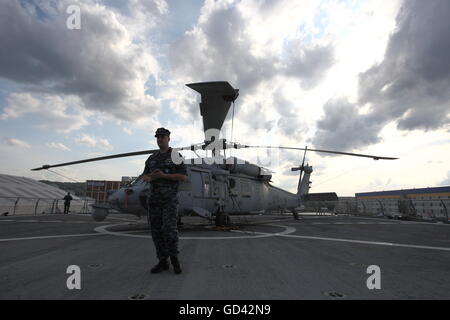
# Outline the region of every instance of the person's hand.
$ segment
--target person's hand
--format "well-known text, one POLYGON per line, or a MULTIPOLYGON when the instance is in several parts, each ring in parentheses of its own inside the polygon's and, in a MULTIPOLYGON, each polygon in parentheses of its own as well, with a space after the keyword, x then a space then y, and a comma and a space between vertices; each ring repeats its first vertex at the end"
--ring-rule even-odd
POLYGON ((147 174, 143 176, 143 181, 148 182, 152 181, 152 179, 150 175, 151 174, 147 174))
POLYGON ((165 177, 165 175, 161 170, 157 169, 158 170, 155 170, 150 174, 151 180, 155 180, 160 179, 165 177))

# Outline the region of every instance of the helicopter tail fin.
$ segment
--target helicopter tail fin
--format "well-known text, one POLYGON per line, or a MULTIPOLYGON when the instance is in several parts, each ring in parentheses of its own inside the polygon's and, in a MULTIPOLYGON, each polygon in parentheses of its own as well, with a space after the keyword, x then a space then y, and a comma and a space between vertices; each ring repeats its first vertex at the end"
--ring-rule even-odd
POLYGON ((298 187, 297 190, 297 194, 300 199, 304 199, 305 197, 309 192, 311 182, 310 180, 310 176, 313 171, 312 166, 305 165, 307 166, 303 166, 300 168, 291 168, 294 169, 300 169, 301 173, 299 177, 298 187), (302 175, 303 171, 304 173, 303 178, 302 175))

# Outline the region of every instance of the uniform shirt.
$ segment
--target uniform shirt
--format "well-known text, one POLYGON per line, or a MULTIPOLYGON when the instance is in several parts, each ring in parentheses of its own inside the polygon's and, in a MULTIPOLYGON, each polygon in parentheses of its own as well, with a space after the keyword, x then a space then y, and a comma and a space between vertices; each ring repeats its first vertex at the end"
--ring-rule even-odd
MULTIPOLYGON (((172 152, 172 148, 169 148, 167 152, 163 153, 159 151, 149 156, 145 163, 145 168, 143 174, 149 174, 154 171, 158 169, 164 173, 169 174, 180 174, 187 175, 185 163, 176 164, 172 161, 171 156, 172 152)), ((158 190, 171 192, 177 192, 179 182, 177 181, 165 179, 158 179, 150 182, 152 186, 153 192, 157 192, 158 190)), ((178 154, 181 159, 181 156, 178 152, 178 154)))
POLYGON ((62 199, 66 201, 63 203, 68 204, 69 204, 72 199, 73 201, 73 198, 71 196, 67 195, 62 199))

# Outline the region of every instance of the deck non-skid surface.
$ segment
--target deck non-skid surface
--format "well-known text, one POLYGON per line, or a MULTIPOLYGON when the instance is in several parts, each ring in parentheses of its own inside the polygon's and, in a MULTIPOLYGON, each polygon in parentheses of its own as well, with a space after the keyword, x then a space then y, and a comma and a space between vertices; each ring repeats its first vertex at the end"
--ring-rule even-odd
POLYGON ((216 228, 200 219, 187 217, 180 232, 180 258, 183 268, 183 274, 175 275, 171 269, 160 274, 152 274, 148 271, 156 262, 155 251, 145 220, 124 215, 110 216, 103 222, 95 222, 89 216, 75 215, 47 215, 43 216, 9 216, 0 218, 0 299, 126 299, 137 295, 149 299, 450 299, 450 225, 343 216, 305 216, 298 220, 283 216, 236 217, 232 220, 240 224, 231 230, 216 228), (78 265, 81 271, 81 289, 68 290, 66 283, 70 274, 66 273, 69 265, 78 265), (367 273, 368 267, 374 265, 380 268, 381 289, 368 289, 367 280, 372 274, 367 273))

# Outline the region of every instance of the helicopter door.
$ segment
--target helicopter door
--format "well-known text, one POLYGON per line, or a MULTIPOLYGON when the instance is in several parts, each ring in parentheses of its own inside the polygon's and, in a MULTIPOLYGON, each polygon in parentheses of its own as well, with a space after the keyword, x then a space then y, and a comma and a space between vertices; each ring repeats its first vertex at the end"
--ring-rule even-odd
POLYGON ((191 177, 190 177, 192 188, 192 197, 193 195, 192 204, 193 207, 199 207, 210 212, 213 210, 214 204, 214 199, 212 196, 212 189, 210 173, 207 171, 197 170, 191 170, 191 177))
POLYGON ((192 195, 194 199, 202 198, 203 196, 203 185, 201 176, 201 172, 196 170, 191 170, 191 175, 190 179, 192 188, 192 195))
POLYGON ((215 198, 213 194, 214 192, 212 184, 210 172, 202 172, 203 194, 203 195, 205 206, 204 208, 209 211, 213 211, 215 202, 215 198))

